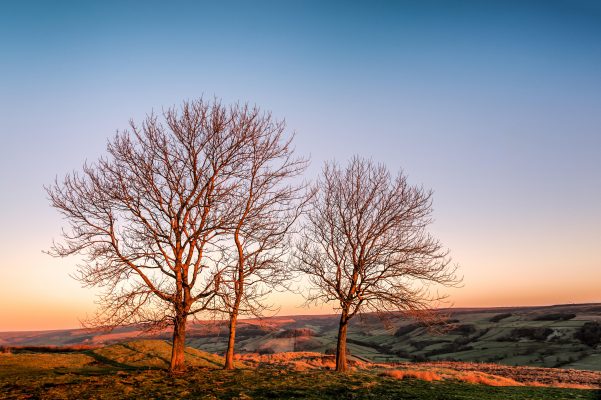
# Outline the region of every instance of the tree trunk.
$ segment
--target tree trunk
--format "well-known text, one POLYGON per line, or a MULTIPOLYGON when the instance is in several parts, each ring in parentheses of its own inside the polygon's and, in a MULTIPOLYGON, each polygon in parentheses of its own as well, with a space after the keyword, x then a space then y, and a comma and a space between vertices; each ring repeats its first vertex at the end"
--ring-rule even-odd
POLYGON ((230 315, 229 336, 228 345, 225 356, 225 361, 224 370, 233 370, 234 366, 233 357, 234 359, 235 342, 237 318, 240 308, 241 300, 244 293, 244 273, 245 257, 242 244, 239 237, 240 228, 242 223, 242 219, 234 234, 234 239, 238 253, 238 267, 235 285, 234 289, 235 299, 230 315))
POLYGON ((343 310, 340 320, 338 335, 336 353, 336 371, 343 372, 347 371, 347 356, 346 339, 347 335, 348 321, 347 312, 343 310))
POLYGON ((185 369, 184 352, 185 346, 186 324, 187 316, 179 316, 175 318, 173 334, 173 341, 171 361, 169 370, 172 372, 180 372, 185 369))
POLYGON ((237 320, 238 314, 237 310, 234 310, 230 316, 229 335, 228 345, 225 356, 225 362, 224 369, 229 370, 234 369, 234 361, 233 363, 234 355, 234 351, 236 331, 237 320))

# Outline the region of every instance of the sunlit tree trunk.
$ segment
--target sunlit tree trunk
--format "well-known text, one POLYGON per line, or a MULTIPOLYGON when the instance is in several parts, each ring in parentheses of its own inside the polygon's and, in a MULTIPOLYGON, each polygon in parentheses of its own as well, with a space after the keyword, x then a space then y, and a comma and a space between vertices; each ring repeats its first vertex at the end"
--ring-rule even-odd
POLYGON ((173 340, 172 353, 170 365, 170 372, 182 372, 185 368, 184 352, 185 348, 186 322, 187 316, 179 316, 175 318, 173 334, 173 340))
POLYGON ((340 320, 339 327, 337 343, 336 354, 336 371, 343 372, 347 371, 347 350, 346 343, 348 324, 349 319, 347 310, 343 310, 340 320))
POLYGON ((245 278, 244 280, 245 269, 244 271, 246 259, 240 235, 240 230, 246 214, 248 213, 249 207, 247 203, 247 208, 234 233, 234 241, 236 246, 238 258, 236 277, 234 284, 234 302, 231 309, 230 315, 229 336, 228 345, 225 356, 225 362, 224 369, 229 370, 235 369, 233 360, 234 356, 237 319, 239 314, 242 297, 244 293, 245 278))
POLYGON ((229 370, 235 369, 233 361, 235 348, 235 343, 237 319, 240 309, 240 305, 243 293, 244 293, 244 272, 245 258, 239 235, 240 224, 234 235, 237 251, 238 249, 238 265, 237 278, 234 287, 235 299, 230 314, 229 336, 228 345, 225 356, 225 362, 224 369, 229 370))
POLYGON ((225 362, 224 369, 229 370, 234 369, 234 361, 233 363, 234 356, 234 352, 236 332, 237 319, 238 315, 238 312, 235 307, 230 317, 229 332, 229 336, 228 345, 225 356, 225 362))

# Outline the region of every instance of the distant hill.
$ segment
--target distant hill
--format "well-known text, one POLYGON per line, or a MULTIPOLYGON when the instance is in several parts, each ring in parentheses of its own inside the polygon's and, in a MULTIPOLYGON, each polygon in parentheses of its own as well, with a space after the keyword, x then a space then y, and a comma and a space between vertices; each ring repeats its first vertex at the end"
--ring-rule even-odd
MULTIPOLYGON (((492 362, 503 364, 581 369, 601 371, 601 304, 574 304, 539 307, 469 308, 440 310, 448 317, 446 325, 434 330, 413 321, 401 318, 382 322, 371 313, 351 323, 348 340, 351 354, 360 360, 379 362, 430 361, 446 360, 457 361, 492 362)), ((267 318, 260 320, 244 320, 239 323, 237 346, 237 352, 267 354, 295 351, 330 353, 334 351, 338 320, 336 315, 306 315, 267 318)), ((133 327, 122 327, 109 332, 90 331, 81 329, 34 332, 12 332, 0 333, 0 346, 72 346, 76 345, 97 346, 138 338, 169 339, 170 333, 166 331, 150 334, 133 327)), ((192 324, 188 328, 187 345, 208 352, 222 354, 226 349, 227 323, 212 321, 192 324)))

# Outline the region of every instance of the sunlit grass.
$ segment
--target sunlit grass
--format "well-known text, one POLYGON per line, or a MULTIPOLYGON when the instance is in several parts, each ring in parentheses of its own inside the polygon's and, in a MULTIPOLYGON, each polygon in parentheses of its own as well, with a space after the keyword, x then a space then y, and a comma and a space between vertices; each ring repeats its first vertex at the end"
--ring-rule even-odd
MULTIPOLYGON (((186 355, 189 368, 186 374, 170 375, 165 369, 170 352, 170 344, 162 341, 134 341, 81 352, 61 354, 0 354, 0 398, 26 399, 35 398, 60 399, 122 399, 126 398, 163 399, 237 399, 288 398, 323 399, 354 398, 359 399, 434 399, 438 400, 539 399, 598 399, 598 391, 524 386, 496 386, 503 378, 484 374, 465 372, 450 375, 446 369, 429 369, 402 370, 387 368, 356 368, 349 374, 340 374, 332 371, 330 357, 319 358, 314 353, 284 354, 270 356, 278 363, 269 363, 269 356, 247 357, 242 369, 227 372, 219 368, 224 362, 220 356, 188 348, 186 355), (298 363, 306 364, 305 368, 294 367, 298 363)), ((511 384, 507 378, 503 383, 511 384)))

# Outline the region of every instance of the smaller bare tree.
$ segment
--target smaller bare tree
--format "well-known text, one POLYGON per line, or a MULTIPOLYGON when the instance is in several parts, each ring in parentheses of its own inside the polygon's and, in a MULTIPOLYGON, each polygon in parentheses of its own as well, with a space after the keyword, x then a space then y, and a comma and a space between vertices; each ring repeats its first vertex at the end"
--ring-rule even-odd
POLYGON ((225 259, 230 261, 221 276, 219 295, 222 302, 221 311, 227 312, 229 319, 229 338, 225 358, 225 369, 234 369, 234 353, 238 315, 261 316, 267 305, 263 302, 266 295, 272 291, 274 287, 288 280, 287 256, 289 247, 288 235, 301 210, 306 198, 303 184, 295 184, 291 182, 306 169, 308 161, 301 158, 295 158, 291 143, 292 137, 285 138, 285 125, 283 121, 275 121, 268 115, 253 115, 248 127, 247 133, 251 139, 244 148, 244 163, 239 169, 236 189, 230 199, 233 209, 237 210, 230 233, 232 243, 224 249, 225 259))
POLYGON ((401 311, 417 315, 431 307, 431 302, 443 298, 428 291, 431 284, 450 286, 459 283, 446 251, 438 241, 426 232, 426 227, 431 223, 432 203, 432 192, 408 184, 402 172, 393 179, 385 166, 355 155, 344 170, 334 163, 326 163, 321 177, 316 184, 317 195, 310 201, 308 215, 295 255, 296 269, 307 276, 312 286, 306 299, 310 303, 335 302, 340 312, 340 318, 336 352, 336 371, 347 371, 346 340, 349 321, 360 312, 375 312, 380 315, 401 311))

